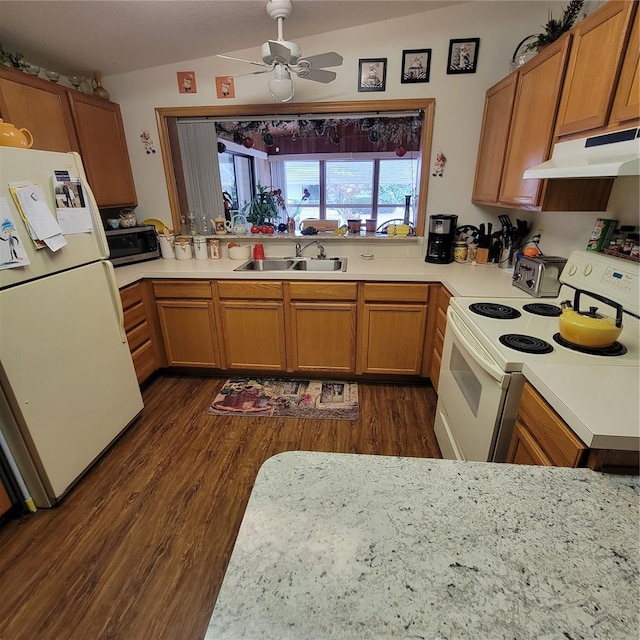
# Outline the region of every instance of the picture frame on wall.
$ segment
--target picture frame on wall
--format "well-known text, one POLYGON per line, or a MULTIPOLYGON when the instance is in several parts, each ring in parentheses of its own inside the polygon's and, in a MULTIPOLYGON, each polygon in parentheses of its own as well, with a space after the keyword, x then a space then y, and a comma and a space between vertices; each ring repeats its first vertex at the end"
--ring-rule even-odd
POLYGON ((402 55, 401 83, 424 83, 429 82, 430 75, 431 55, 432 49, 413 49, 411 50, 403 50, 402 55))
POLYGON ((476 73, 480 38, 465 38, 461 39, 450 39, 447 67, 447 74, 463 74, 476 73))
POLYGON ((387 58, 375 58, 373 59, 360 59, 358 70, 358 92, 384 92, 386 88, 386 80, 387 58))

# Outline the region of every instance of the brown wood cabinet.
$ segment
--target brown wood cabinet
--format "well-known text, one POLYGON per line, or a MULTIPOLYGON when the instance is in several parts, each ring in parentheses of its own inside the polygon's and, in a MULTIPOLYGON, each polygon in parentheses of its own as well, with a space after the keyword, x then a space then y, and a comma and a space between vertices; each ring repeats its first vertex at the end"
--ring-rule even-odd
POLYGON ((60 85, 34 77, 14 69, 0 66, 0 117, 20 128, 28 128, 34 139, 33 148, 59 152, 80 151, 69 101, 67 96, 68 90, 60 85))
POLYGON ((160 366, 160 356, 158 350, 157 340, 154 335, 152 315, 152 310, 146 282, 138 282, 122 289, 120 293, 124 312, 124 325, 130 350, 139 385, 147 380, 160 366))
POLYGON ((4 485, 0 478, 0 516, 4 515, 7 511, 11 508, 12 504, 4 485))
POLYGON ((428 340, 426 349, 429 353, 429 359, 426 361, 428 374, 437 393, 442 357, 442 353, 447 320, 447 311, 451 294, 444 286, 440 285, 438 288, 434 286, 430 297, 429 308, 428 340))
POLYGON ((0 66, 0 117, 20 128, 28 128, 34 138, 33 148, 58 152, 78 151, 81 155, 89 183, 100 208, 136 206, 137 200, 119 105, 27 74, 17 70, 0 66))
POLYGON ((557 466, 574 467, 581 466, 586 455, 587 447, 568 427, 531 385, 526 381, 524 388, 513 434, 506 462, 520 464, 535 464, 547 466, 557 466))
MULTIPOLYGON (((630 29, 637 3, 611 0, 580 22, 572 29, 573 41, 556 124, 556 136, 562 136, 590 131, 607 125, 615 94, 630 29)), ((637 103, 639 96, 635 95, 631 100, 637 103)), ((637 49, 635 55, 635 65, 637 70, 637 49)), ((629 92, 627 100, 632 98, 629 92)), ((636 112, 634 118, 640 115, 636 112)))
POLYGON ((631 30, 614 99, 612 110, 609 120, 610 125, 617 126, 623 126, 630 121, 640 119, 640 11, 636 9, 631 30))
POLYGON ((282 282, 266 281, 219 281, 217 285, 221 321, 222 341, 227 369, 278 371, 286 371, 285 328, 282 282))
POLYGON ((356 363, 357 283, 347 282, 336 283, 330 282, 288 282, 288 292, 290 301, 288 338, 289 370, 297 372, 355 373, 356 363))
POLYGON ((213 300, 210 282, 205 280, 199 281, 168 280, 152 282, 167 362, 168 366, 191 367, 225 368, 220 356, 213 300))
POLYGON ((87 176, 97 202, 100 207, 113 207, 136 206, 137 199, 119 104, 111 102, 76 91, 69 91, 68 95, 71 103, 78 139, 87 176))
POLYGON ((429 284, 391 283, 364 283, 361 288, 361 292, 358 313, 358 356, 357 373, 401 375, 421 375, 426 330, 427 308, 429 296, 429 284))

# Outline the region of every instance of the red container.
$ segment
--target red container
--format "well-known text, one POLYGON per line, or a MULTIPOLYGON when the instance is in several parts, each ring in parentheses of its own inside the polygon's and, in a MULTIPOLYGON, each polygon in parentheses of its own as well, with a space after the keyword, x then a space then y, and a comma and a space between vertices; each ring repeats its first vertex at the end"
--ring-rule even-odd
POLYGON ((264 249, 263 244, 259 243, 258 243, 254 245, 253 254, 253 258, 257 260, 264 260, 265 258, 264 249))

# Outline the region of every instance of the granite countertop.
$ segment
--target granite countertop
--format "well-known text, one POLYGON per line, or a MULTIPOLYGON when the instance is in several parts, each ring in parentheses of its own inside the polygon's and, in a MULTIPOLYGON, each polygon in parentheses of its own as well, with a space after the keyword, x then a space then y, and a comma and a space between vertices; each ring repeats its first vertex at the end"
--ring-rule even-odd
POLYGON ((637 639, 639 634, 638 597, 638 500, 639 478, 601 474, 590 470, 345 454, 290 452, 268 459, 258 474, 205 639, 216 640, 426 639, 430 640, 578 638, 637 639))

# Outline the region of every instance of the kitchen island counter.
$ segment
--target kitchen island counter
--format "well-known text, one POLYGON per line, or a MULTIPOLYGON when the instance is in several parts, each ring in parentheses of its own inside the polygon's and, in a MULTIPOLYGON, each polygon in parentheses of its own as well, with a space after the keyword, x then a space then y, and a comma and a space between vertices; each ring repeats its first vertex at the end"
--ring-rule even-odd
POLYGON ((638 638, 638 478, 600 474, 591 470, 360 455, 289 452, 268 459, 258 474, 205 639, 308 639, 419 638, 461 640, 483 638, 638 638))

